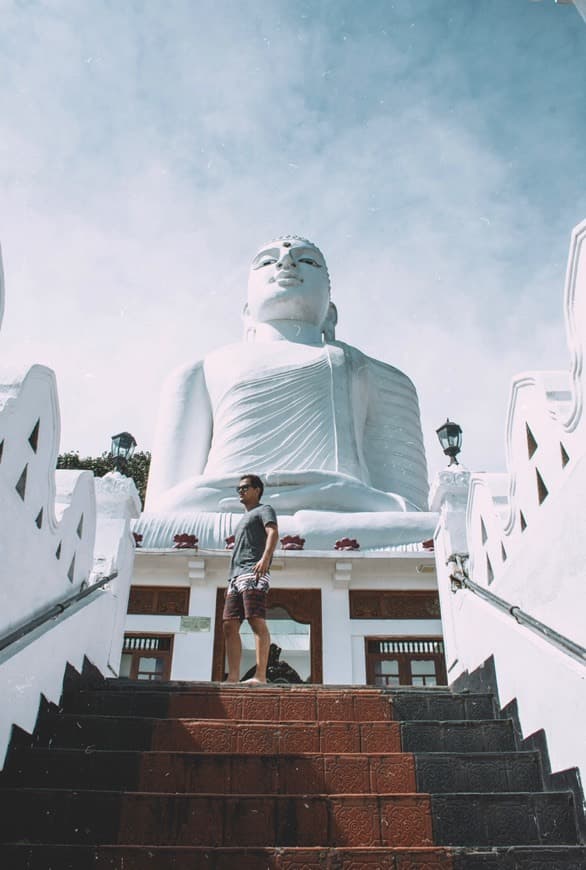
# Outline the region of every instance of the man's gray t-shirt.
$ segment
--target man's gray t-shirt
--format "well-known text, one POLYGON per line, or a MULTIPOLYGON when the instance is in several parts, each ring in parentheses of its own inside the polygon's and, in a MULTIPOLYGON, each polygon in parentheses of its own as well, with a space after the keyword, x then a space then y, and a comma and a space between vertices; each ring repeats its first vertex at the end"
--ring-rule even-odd
POLYGON ((265 549, 267 534, 265 527, 268 523, 277 523, 277 518, 273 506, 260 504, 244 514, 235 531, 235 538, 229 578, 235 577, 254 567, 261 558, 265 549))

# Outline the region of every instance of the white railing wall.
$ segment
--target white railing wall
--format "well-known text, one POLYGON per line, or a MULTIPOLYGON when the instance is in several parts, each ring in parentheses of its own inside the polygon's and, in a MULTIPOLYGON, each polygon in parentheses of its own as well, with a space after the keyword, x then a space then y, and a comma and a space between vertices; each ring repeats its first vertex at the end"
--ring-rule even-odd
POLYGON ((576 766, 586 773, 586 746, 579 722, 586 721, 586 669, 583 664, 468 589, 459 589, 450 579, 458 567, 449 557, 460 552, 464 571, 473 582, 576 644, 586 648, 586 559, 584 513, 586 498, 586 423, 583 418, 583 360, 586 337, 586 221, 573 231, 565 288, 565 308, 571 364, 569 372, 528 372, 513 380, 506 426, 507 474, 476 474, 443 472, 434 485, 431 507, 440 511, 440 522, 435 536, 438 574, 449 678, 452 682, 465 672, 472 672, 493 656, 502 706, 516 698, 525 737, 539 729, 545 729, 553 771, 576 766))
MULTIPOLYGON (((0 767, 3 763, 14 724, 30 732, 34 727, 42 694, 53 703, 59 700, 67 664, 81 671, 86 658, 104 674, 117 674, 134 554, 134 544, 130 529, 130 519, 139 515, 140 501, 133 482, 114 473, 96 481, 90 471, 55 471, 60 435, 59 407, 54 372, 37 364, 24 373, 0 371, 0 636, 4 638, 102 577, 116 575, 112 581, 67 609, 63 614, 25 634, 0 650, 0 686, 3 694, 0 709, 0 767)), ((0 318, 4 297, 0 260, 0 318)))

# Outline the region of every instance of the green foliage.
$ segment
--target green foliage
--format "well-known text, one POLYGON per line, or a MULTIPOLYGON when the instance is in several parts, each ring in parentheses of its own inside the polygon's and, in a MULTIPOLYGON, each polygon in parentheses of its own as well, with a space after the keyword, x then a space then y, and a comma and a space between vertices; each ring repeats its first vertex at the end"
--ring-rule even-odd
MULTIPOLYGON (((100 477, 115 469, 116 464, 111 454, 106 452, 97 457, 80 457, 77 450, 58 455, 57 469, 78 469, 91 470, 95 476, 100 477)), ((119 470, 124 474, 133 479, 138 490, 143 507, 151 459, 150 451, 136 452, 129 461, 123 460, 119 462, 119 470)))

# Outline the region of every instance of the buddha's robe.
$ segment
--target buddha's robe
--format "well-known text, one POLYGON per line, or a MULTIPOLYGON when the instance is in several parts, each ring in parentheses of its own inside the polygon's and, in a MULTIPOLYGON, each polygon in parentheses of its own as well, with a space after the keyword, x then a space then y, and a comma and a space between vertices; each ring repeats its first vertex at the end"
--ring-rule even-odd
POLYGON ((231 345, 209 354, 204 361, 177 371, 165 388, 147 495, 147 511, 170 512, 240 510, 232 489, 242 473, 257 473, 266 481, 265 500, 271 501, 280 512, 291 514, 304 509, 347 512, 425 510, 428 488, 416 388, 400 370, 369 358, 354 348, 337 341, 320 347, 284 341, 231 345))

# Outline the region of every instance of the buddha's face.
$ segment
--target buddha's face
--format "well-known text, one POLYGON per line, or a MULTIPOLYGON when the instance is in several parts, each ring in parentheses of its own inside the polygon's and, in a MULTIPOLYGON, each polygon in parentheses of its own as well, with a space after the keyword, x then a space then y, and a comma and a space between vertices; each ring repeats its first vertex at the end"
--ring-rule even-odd
POLYGON ((297 320, 321 326, 325 319, 329 303, 329 280, 325 262, 319 250, 305 240, 281 239, 262 247, 253 260, 248 281, 248 314, 254 322, 267 322, 277 320, 297 320))

